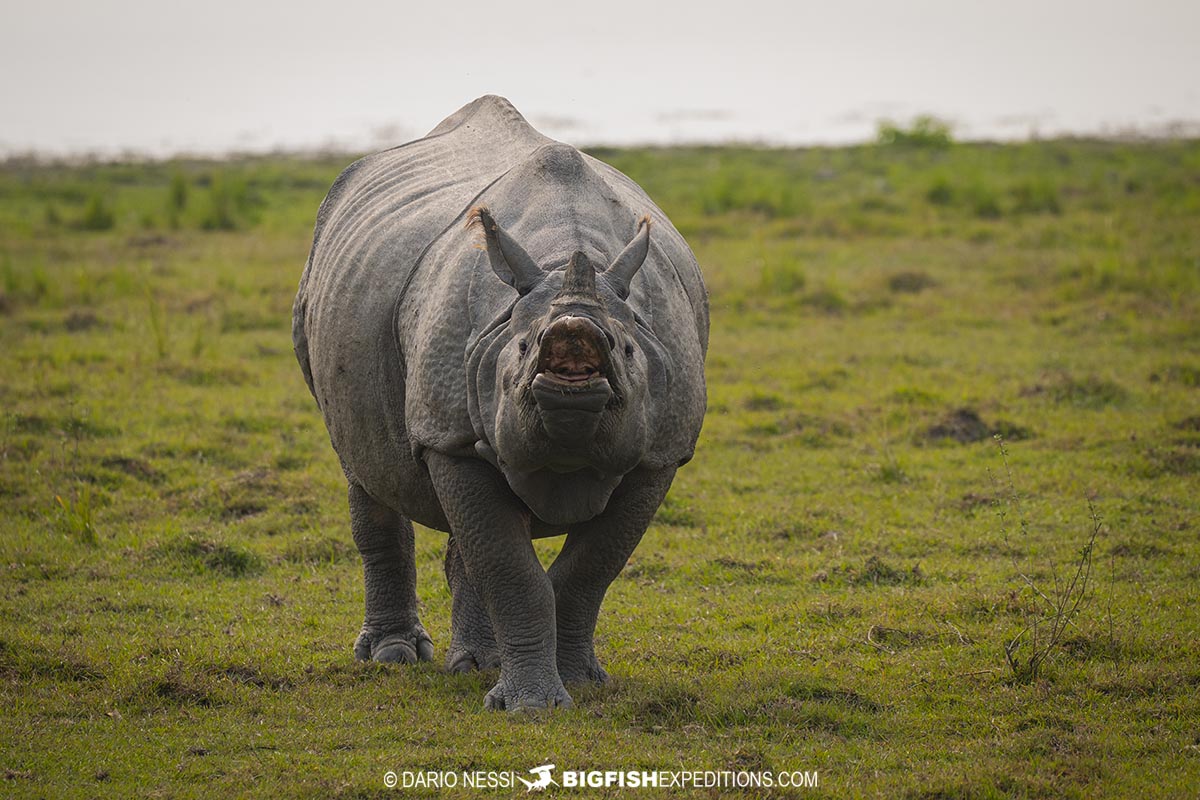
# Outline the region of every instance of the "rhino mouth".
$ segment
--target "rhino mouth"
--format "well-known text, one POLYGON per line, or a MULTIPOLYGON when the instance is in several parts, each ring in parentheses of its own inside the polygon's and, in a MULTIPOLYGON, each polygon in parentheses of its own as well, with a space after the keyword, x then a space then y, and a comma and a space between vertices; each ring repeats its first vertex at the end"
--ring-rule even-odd
POLYGON ((534 398, 542 412, 555 411, 599 412, 605 408, 614 393, 609 381, 611 337, 589 318, 576 316, 563 316, 550 325, 543 334, 540 341, 535 375, 532 384, 534 398))

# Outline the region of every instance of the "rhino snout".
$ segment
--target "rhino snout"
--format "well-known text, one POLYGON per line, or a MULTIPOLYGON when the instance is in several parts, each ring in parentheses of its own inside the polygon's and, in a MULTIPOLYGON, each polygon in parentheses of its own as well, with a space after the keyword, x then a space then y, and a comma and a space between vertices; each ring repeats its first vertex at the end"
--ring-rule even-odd
POLYGON ((551 438, 566 446, 582 446, 595 435, 601 414, 615 395, 610 381, 612 337, 588 317, 560 316, 544 331, 539 341, 536 371, 532 384, 532 395, 539 409, 543 428, 551 438))
POLYGON ((610 356, 614 343, 613 337, 588 317, 567 315, 557 318, 540 336, 536 374, 545 376, 550 380, 570 385, 577 385, 607 376, 610 368, 610 356))

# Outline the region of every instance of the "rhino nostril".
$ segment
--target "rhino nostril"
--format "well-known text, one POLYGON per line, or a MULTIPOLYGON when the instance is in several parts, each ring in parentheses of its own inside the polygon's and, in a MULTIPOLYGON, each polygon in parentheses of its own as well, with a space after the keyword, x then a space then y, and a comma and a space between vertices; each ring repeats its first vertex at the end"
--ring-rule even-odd
POLYGON ((615 345, 613 337, 588 317, 566 315, 554 320, 545 331, 538 348, 537 373, 549 375, 566 382, 579 383, 605 376, 611 363, 609 355, 615 345))

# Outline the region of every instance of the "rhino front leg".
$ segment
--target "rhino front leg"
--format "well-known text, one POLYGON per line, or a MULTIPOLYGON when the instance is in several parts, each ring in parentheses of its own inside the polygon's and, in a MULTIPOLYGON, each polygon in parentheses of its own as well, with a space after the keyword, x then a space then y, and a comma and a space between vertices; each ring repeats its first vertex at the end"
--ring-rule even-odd
POLYGON ((497 642, 501 672, 499 681, 484 700, 487 708, 513 710, 552 706, 569 706, 572 700, 560 681, 555 659, 555 609, 553 588, 533 549, 527 512, 499 473, 487 463, 469 458, 456 458, 430 451, 425 455, 431 478, 460 553, 466 579, 476 590, 489 619, 497 642))
POLYGON ((451 623, 452 637, 446 660, 447 669, 452 672, 468 672, 475 669, 488 669, 500 666, 499 653, 488 613, 477 590, 468 579, 457 541, 452 535, 448 541, 445 562, 445 573, 453 598, 451 623))
POLYGON ((606 511, 594 519, 572 527, 560 552, 548 571, 555 593, 557 647, 557 665, 561 679, 567 684, 586 682, 605 683, 609 678, 595 656, 593 638, 599 610, 608 587, 620 572, 642 537, 671 484, 675 467, 654 471, 639 469, 626 476, 610 500, 606 511))
POLYGON ((433 644, 419 621, 417 604, 414 535, 411 521, 373 499, 358 484, 350 483, 349 504, 353 538, 364 562, 365 620, 354 646, 355 657, 359 660, 407 663, 432 660, 433 644))

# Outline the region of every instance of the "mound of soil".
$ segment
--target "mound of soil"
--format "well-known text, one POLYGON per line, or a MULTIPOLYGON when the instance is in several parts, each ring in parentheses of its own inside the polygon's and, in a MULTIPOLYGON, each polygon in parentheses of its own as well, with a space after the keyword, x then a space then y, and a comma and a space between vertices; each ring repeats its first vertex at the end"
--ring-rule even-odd
POLYGON ((984 440, 992 436, 992 430, 973 409, 963 408, 955 411, 927 430, 926 437, 931 440, 942 439, 952 439, 960 443, 971 443, 984 440))

